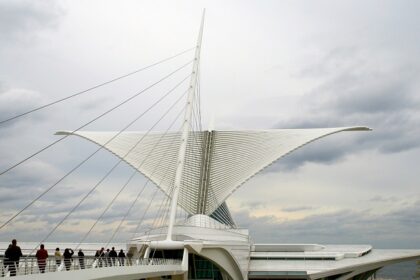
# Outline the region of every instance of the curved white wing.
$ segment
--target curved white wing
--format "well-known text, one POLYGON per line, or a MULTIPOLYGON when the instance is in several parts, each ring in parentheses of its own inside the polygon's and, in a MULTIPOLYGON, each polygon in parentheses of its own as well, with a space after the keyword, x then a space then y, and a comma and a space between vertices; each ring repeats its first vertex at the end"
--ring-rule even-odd
MULTIPOLYGON (((288 129, 240 131, 212 131, 212 142, 206 141, 206 132, 191 132, 187 148, 187 153, 178 204, 191 214, 203 214, 210 215, 240 186, 259 172, 280 158, 306 144, 323 137, 343 131, 362 131, 371 129, 364 127, 344 127, 340 128, 302 129, 288 129), (207 185, 203 194, 203 176, 206 172, 207 185), (205 194, 205 208, 199 207, 205 194)), ((170 196, 176 169, 178 152, 180 141, 180 133, 175 132, 167 133, 158 133, 124 132, 115 137, 118 132, 98 132, 80 131, 73 133, 64 131, 56 134, 73 134, 84 138, 104 147, 122 159, 143 174, 170 196)))

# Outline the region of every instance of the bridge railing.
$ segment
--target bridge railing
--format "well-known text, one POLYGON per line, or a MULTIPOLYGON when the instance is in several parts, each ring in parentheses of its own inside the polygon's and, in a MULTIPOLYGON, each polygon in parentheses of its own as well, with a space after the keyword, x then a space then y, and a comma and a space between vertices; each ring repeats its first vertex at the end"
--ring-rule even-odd
POLYGON ((68 259, 63 259, 57 260, 53 257, 47 258, 44 262, 36 260, 36 257, 22 257, 19 262, 11 262, 6 259, 0 259, 0 277, 5 277, 19 275, 24 275, 65 271, 87 269, 98 269, 106 267, 136 266, 157 265, 181 265, 182 260, 178 259, 161 259, 157 258, 149 259, 125 258, 93 257, 87 256, 83 258, 75 257, 68 259))

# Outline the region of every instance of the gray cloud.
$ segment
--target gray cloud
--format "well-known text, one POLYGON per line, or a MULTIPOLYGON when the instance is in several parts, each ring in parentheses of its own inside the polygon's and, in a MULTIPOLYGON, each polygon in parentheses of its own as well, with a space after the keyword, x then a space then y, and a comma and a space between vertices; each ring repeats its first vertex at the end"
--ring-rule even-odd
POLYGON ((63 13, 62 8, 58 6, 57 1, 42 1, 12 0, 5 0, 0 2, 0 41, 2 42, 1 46, 9 45, 9 42, 14 44, 17 42, 28 43, 32 40, 36 39, 36 32, 42 29, 56 27, 58 23, 58 19, 63 13))
POLYGON ((378 196, 375 196, 369 199, 369 202, 392 202, 397 200, 396 197, 393 196, 389 197, 385 197, 380 195, 376 195, 378 196))
POLYGON ((287 212, 296 212, 308 210, 313 210, 314 208, 315 207, 305 206, 298 206, 296 207, 288 207, 282 208, 282 211, 287 212))
POLYGON ((420 229, 420 222, 418 218, 418 214, 420 210, 420 200, 405 207, 405 208, 380 215, 374 214, 369 210, 357 211, 359 210, 341 210, 337 212, 326 214, 309 216, 301 220, 288 221, 279 223, 273 216, 265 216, 257 218, 250 216, 250 212, 242 211, 233 213, 236 220, 239 224, 251 229, 251 234, 256 242, 266 243, 273 242, 309 243, 332 244, 338 243, 361 244, 368 243, 380 248, 395 248, 399 247, 404 248, 413 248, 413 244, 419 244, 420 238, 417 233, 420 229))
MULTIPOLYGON (((282 121, 275 126, 279 128, 307 128, 363 125, 373 128, 373 132, 350 135, 331 136, 327 139, 322 140, 323 144, 312 144, 287 157, 277 166, 286 169, 292 169, 301 165, 305 162, 315 162, 332 163, 343 158, 347 154, 369 149, 385 153, 395 153, 420 147, 420 120, 417 113, 420 108, 420 100, 417 93, 420 89, 418 81, 420 70, 414 62, 399 62, 395 65, 390 63, 386 65, 387 56, 381 55, 379 60, 384 61, 385 65, 380 64, 377 58, 370 60, 366 57, 358 59, 359 53, 353 49, 340 52, 333 50, 331 55, 324 58, 326 66, 321 70, 328 78, 304 95, 301 102, 303 110, 299 111, 299 115, 292 115, 289 119, 282 121), (330 64, 337 65, 332 69, 328 69, 330 64), (357 63, 351 62, 356 59, 357 63)), ((319 65, 315 64, 302 71, 301 77, 305 78, 315 72, 319 65)))
MULTIPOLYGON (((34 108, 45 103, 44 97, 35 90, 16 85, 16 82, 11 83, 7 79, 12 71, 20 64, 10 57, 17 57, 9 54, 14 52, 21 47, 25 48, 27 47, 32 48, 36 45, 39 35, 46 30, 50 30, 58 26, 59 20, 63 14, 63 10, 59 5, 57 1, 49 1, 6 0, 0 2, 0 52, 4 57, 6 70, 3 74, 0 83, 0 120, 2 121, 18 114, 34 108), (8 65, 11 61, 12 65, 8 65)), ((45 116, 42 111, 23 118, 27 121, 37 121, 45 116)), ((4 134, 6 129, 22 120, 18 119, 7 123, 1 124, 0 129, 4 134)))
MULTIPOLYGON (((55 190, 49 193, 33 206, 21 215, 1 232, 0 237, 9 240, 11 232, 22 240, 39 240, 47 235, 48 231, 52 229, 88 191, 95 184, 97 179, 85 178, 78 178, 82 183, 68 182, 58 186, 55 190), (30 229, 44 225, 42 229, 38 229, 35 234, 22 229, 22 222, 30 229)), ((123 186, 117 181, 113 180, 103 185, 87 199, 64 223, 51 238, 51 240, 68 241, 80 240, 83 235, 99 216, 117 191, 116 187, 123 186), (68 232, 69 227, 77 232, 68 232)), ((20 192, 12 185, 2 185, 0 189, 1 196, 9 198, 2 203, 2 211, 0 220, 4 221, 31 200, 46 187, 43 182, 49 178, 42 177, 43 172, 37 177, 28 176, 28 181, 33 183, 19 190, 26 190, 20 192)), ((94 229, 93 237, 89 237, 91 241, 106 240, 126 212, 133 199, 143 184, 142 180, 136 184, 126 189, 94 229)), ((156 187, 150 184, 144 192, 129 216, 118 238, 129 238, 145 210, 156 187)), ((154 203, 145 216, 144 226, 152 225, 158 212, 163 195, 159 194, 155 199, 154 203)))
MULTIPOLYGON (((0 121, 8 119, 17 115, 17 114, 25 112, 43 104, 43 98, 36 92, 29 90, 25 89, 13 88, 8 88, 5 86, 0 84, 0 121)), ((40 113, 30 115, 32 116, 25 117, 25 121, 32 120, 38 120, 44 116, 45 116, 42 112, 38 112, 40 113)), ((16 120, 14 120, 0 125, 0 130, 7 128, 11 125, 16 124, 16 120)), ((19 119, 19 121, 23 119, 19 119)))
MULTIPOLYGON (((0 233, 0 238, 9 239, 12 232, 21 240, 40 240, 45 237, 54 226, 59 223, 74 206, 87 192, 91 186, 79 186, 75 188, 67 183, 48 194, 28 210, 23 213, 0 233), (28 228, 37 228, 36 233, 19 230, 23 227, 23 223, 28 228)), ((110 186, 104 185, 90 196, 54 233, 49 240, 68 241, 80 240, 94 222, 101 214, 112 198, 104 195, 111 191, 112 194, 116 193, 115 184, 110 190, 110 186)), ((138 193, 138 187, 133 190, 129 188, 124 191, 121 196, 104 215, 86 241, 92 241, 96 242, 101 241, 106 242, 116 227, 119 222, 126 213, 134 198, 134 192, 138 193)), ((125 240, 132 237, 133 232, 144 212, 156 187, 151 185, 145 191, 130 213, 118 234, 118 240, 125 240)), ((2 203, 3 209, 10 207, 10 211, 3 211, 0 220, 4 221, 13 214, 16 208, 18 209, 22 207, 22 203, 33 198, 35 192, 23 192, 26 194, 14 196, 11 190, 12 194, 6 193, 9 189, 2 188, 2 190, 9 199, 6 203, 2 203)), ((162 214, 160 207, 161 203, 166 197, 160 192, 155 198, 155 203, 148 209, 143 221, 140 231, 158 225, 156 218, 158 214, 162 214)))

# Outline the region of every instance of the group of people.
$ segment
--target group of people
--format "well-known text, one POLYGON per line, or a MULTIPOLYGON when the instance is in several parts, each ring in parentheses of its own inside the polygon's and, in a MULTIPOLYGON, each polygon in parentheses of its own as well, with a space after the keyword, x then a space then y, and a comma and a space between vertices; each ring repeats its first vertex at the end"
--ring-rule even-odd
MULTIPOLYGON (((115 247, 112 247, 112 249, 107 249, 106 252, 103 246, 101 249, 96 251, 95 256, 97 258, 99 267, 106 266, 113 266, 117 265, 117 259, 119 264, 119 265, 123 266, 125 265, 125 261, 126 255, 122 249, 121 249, 118 254, 115 250, 115 247)), ((128 254, 127 253, 128 261, 127 265, 131 265, 131 259, 132 255, 128 254)))
MULTIPOLYGON (((61 266, 62 260, 65 268, 67 271, 70 270, 71 265, 73 260, 74 251, 72 249, 68 248, 65 249, 63 254, 61 254, 60 250, 61 249, 57 247, 54 254, 55 261, 56 267, 54 267, 54 270, 59 268, 61 266)), ((47 258, 49 257, 48 252, 45 248, 44 244, 40 244, 40 248, 36 253, 35 257, 36 255, 39 271, 41 273, 45 273, 45 270, 47 262, 47 258)), ((79 249, 78 256, 80 269, 85 269, 84 253, 83 253, 82 249, 79 249)))
MULTIPOLYGON (((73 260, 74 251, 72 249, 68 248, 65 249, 63 254, 61 254, 60 250, 61 249, 57 247, 55 251, 54 256, 56 262, 56 266, 59 267, 61 266, 61 260, 63 259, 65 269, 69 271, 73 260)), ((79 265, 81 269, 85 269, 84 258, 84 254, 82 250, 83 249, 79 249, 78 255, 79 261, 79 265)), ((37 256, 38 264, 39 265, 40 260, 37 256)), ((41 248, 43 248, 43 245, 41 245, 41 248)), ((39 250, 40 251, 39 249, 37 253, 38 254, 39 250)))
MULTIPOLYGON (((61 254, 60 250, 61 249, 57 247, 55 251, 54 255, 56 266, 54 270, 60 267, 61 265, 62 259, 65 268, 67 271, 70 270, 71 265, 73 260, 74 251, 72 249, 68 248, 65 249, 63 254, 61 254)), ((44 244, 41 244, 40 247, 35 256, 36 256, 39 270, 40 273, 45 273, 46 264, 47 262, 47 258, 49 257, 48 252, 45 248, 44 244)), ((81 269, 85 269, 84 260, 84 254, 82 250, 83 249, 79 249, 78 255, 79 259, 79 265, 81 269)))
MULTIPOLYGON (((106 266, 115 266, 119 264, 120 266, 131 265, 131 260, 132 254, 128 253, 127 256, 127 263, 125 263, 126 255, 123 249, 121 249, 118 254, 113 246, 111 250, 102 248, 96 252, 95 256, 99 267, 106 266)), ((21 249, 17 244, 16 239, 13 239, 11 244, 9 245, 4 254, 4 270, 8 267, 11 276, 16 276, 16 272, 19 266, 20 259, 23 255, 21 249)), ((54 253, 55 263, 54 271, 56 270, 61 266, 63 260, 63 268, 70 270, 73 259, 74 251, 67 247, 61 255, 60 248, 56 248, 54 253)), ((38 268, 40 273, 44 273, 47 266, 47 260, 49 256, 48 252, 45 248, 44 244, 41 244, 40 247, 35 256, 37 260, 38 268)), ((85 256, 83 251, 80 248, 77 255, 80 269, 85 269, 85 256)))
MULTIPOLYGON (((105 252, 103 247, 101 250, 96 251, 95 257, 99 260, 98 266, 102 266, 103 260, 105 261, 105 266, 111 266, 116 265, 116 260, 118 257, 119 264, 123 266, 124 264, 124 260, 126 256, 122 248, 118 254, 113 246, 111 250, 107 249, 105 252)), ((61 255, 60 248, 56 248, 54 255, 56 263, 57 268, 61 266, 61 262, 63 259, 65 269, 69 271, 73 260, 74 251, 67 247, 61 255)), ((46 261, 48 257, 48 252, 44 249, 44 245, 42 243, 38 252, 37 250, 36 256, 40 273, 45 273, 46 261)), ((85 256, 83 251, 80 248, 77 255, 80 269, 85 269, 85 256)))

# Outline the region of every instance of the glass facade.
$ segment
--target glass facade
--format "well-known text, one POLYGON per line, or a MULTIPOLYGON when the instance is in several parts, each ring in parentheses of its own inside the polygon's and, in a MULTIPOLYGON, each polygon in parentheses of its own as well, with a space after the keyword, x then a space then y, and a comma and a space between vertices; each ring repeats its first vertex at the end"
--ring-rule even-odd
MULTIPOLYGON (((200 256, 192 254, 189 254, 189 261, 188 278, 191 279, 210 279, 223 280, 222 271, 212 262, 200 256)), ((227 276, 225 279, 229 279, 227 276)))

